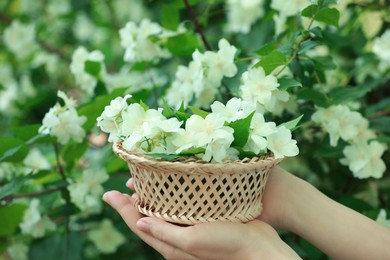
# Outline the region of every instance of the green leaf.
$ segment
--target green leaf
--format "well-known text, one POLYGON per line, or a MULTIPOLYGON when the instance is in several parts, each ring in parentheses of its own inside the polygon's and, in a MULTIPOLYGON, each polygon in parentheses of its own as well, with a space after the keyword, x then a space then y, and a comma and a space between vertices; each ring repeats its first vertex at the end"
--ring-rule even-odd
POLYGON ((377 103, 371 105, 367 107, 366 112, 367 116, 368 115, 381 111, 390 111, 390 97, 389 97, 381 100, 377 103))
POLYGON ((24 159, 27 155, 29 151, 29 147, 21 140, 16 138, 10 137, 2 137, 4 138, 0 138, 0 162, 20 162, 24 160, 24 159))
POLYGON ((384 133, 390 133, 390 116, 383 116, 385 117, 380 117, 371 119, 369 120, 370 122, 370 128, 373 129, 380 131, 384 133))
POLYGON ((335 88, 330 91, 328 95, 330 99, 332 104, 336 104, 347 103, 358 99, 364 96, 370 91, 371 91, 371 87, 369 86, 367 87, 347 87, 335 88))
POLYGON ((158 160, 164 160, 169 161, 174 160, 180 157, 179 155, 172 154, 156 153, 146 153, 147 156, 155 157, 158 160))
POLYGON ((24 212, 27 207, 26 205, 22 204, 13 204, 4 207, 0 207, 0 237, 8 237, 12 236, 15 232, 20 222, 22 221, 24 212))
POLYGON ((188 155, 186 156, 191 155, 195 155, 200 153, 204 153, 205 152, 205 148, 201 148, 199 147, 197 148, 190 148, 181 152, 179 155, 188 155))
POLYGON ((339 25, 340 12, 335 8, 332 8, 326 7, 321 9, 320 9, 318 13, 316 14, 314 19, 321 22, 338 27, 339 25))
POLYGON ((304 42, 300 44, 298 54, 300 55, 304 53, 308 50, 318 46, 320 45, 320 43, 316 41, 312 41, 308 40, 309 41, 304 41, 304 42))
POLYGON ((193 106, 188 106, 188 108, 192 111, 194 115, 198 115, 202 117, 202 118, 206 118, 208 114, 211 114, 208 112, 193 106))
POLYGON ((263 56, 270 54, 273 50, 274 51, 278 43, 278 42, 274 40, 274 41, 271 42, 266 44, 262 47, 259 49, 255 51, 255 53, 260 55, 263 56))
POLYGON ((316 105, 322 107, 327 107, 329 106, 329 102, 324 94, 321 93, 312 89, 304 88, 303 88, 299 90, 297 94, 298 99, 302 99, 304 100, 313 102, 316 105))
POLYGON ((177 117, 179 121, 185 121, 191 117, 191 114, 185 112, 177 111, 176 113, 176 117, 177 117))
POLYGON ((381 136, 380 136, 374 139, 371 139, 370 142, 372 141, 376 141, 382 143, 390 143, 390 136, 387 136, 383 135, 381 136))
POLYGON ((111 159, 110 159, 106 165, 106 169, 107 173, 111 174, 114 173, 121 171, 127 171, 128 169, 127 163, 120 158, 116 156, 111 159))
POLYGON ((87 142, 77 143, 73 143, 73 142, 64 146, 61 152, 61 157, 65 160, 67 168, 71 168, 74 164, 77 161, 83 156, 86 151, 88 147, 88 143, 87 142))
POLYGON ((319 9, 319 6, 315 4, 311 5, 302 10, 301 15, 305 17, 312 18, 315 16, 319 9))
POLYGON ((84 71, 93 76, 96 77, 100 74, 101 69, 101 65, 100 62, 93 61, 87 60, 84 64, 84 71))
POLYGON ((163 108, 162 115, 166 117, 167 118, 174 117, 175 115, 174 111, 173 110, 167 103, 163 98, 163 108))
POLYGON ((248 64, 243 62, 240 62, 236 63, 236 65, 238 70, 235 76, 228 78, 229 77, 224 77, 222 81, 222 85, 227 87, 231 95, 235 96, 239 96, 240 94, 240 87, 241 77, 244 72, 247 71, 248 67, 248 64))
POLYGON ((161 9, 161 23, 164 28, 172 30, 176 30, 180 22, 180 20, 179 9, 177 8, 172 4, 163 4, 162 8, 161 9))
POLYGON ((166 44, 167 49, 174 55, 177 56, 191 56, 193 52, 197 49, 202 50, 203 46, 199 38, 196 34, 188 33, 185 33, 174 36, 168 38, 166 44))
POLYGON ((286 90, 293 87, 302 87, 302 84, 299 82, 293 79, 285 78, 282 78, 278 79, 278 83, 281 85, 277 88, 281 90, 286 90))
POLYGON ((293 131, 298 128, 299 128, 298 123, 300 122, 304 115, 302 113, 302 115, 294 119, 284 123, 279 126, 284 126, 291 131, 293 131))
POLYGON ((255 67, 259 67, 261 66, 264 70, 266 75, 270 74, 273 70, 279 66, 283 65, 285 64, 287 60, 287 56, 279 51, 275 50, 268 55, 264 56, 263 56, 259 62, 255 64, 255 67))
POLYGON ((315 65, 317 69, 322 70, 332 70, 337 68, 337 67, 334 63, 332 57, 328 56, 316 56, 318 57, 311 58, 311 59, 315 65))
POLYGON ((339 20, 340 16, 340 14, 338 10, 334 8, 324 7, 320 7, 317 5, 311 5, 307 7, 302 11, 301 15, 305 17, 312 18, 315 20, 331 25, 338 27, 339 20))
POLYGON ((82 259, 82 251, 85 238, 77 232, 68 232, 70 233, 58 234, 38 240, 34 240, 30 246, 29 255, 28 259, 32 260, 51 259, 65 260, 66 259, 78 260, 82 259))
POLYGON ((18 177, 13 179, 8 183, 3 186, 0 187, 0 199, 1 199, 9 195, 14 194, 20 190, 23 186, 28 177, 26 176, 21 176, 23 177, 18 177))
POLYGON ((142 108, 146 111, 149 109, 149 106, 146 104, 141 100, 140 99, 139 103, 142 108))
POLYGON ((229 126, 234 129, 234 140, 231 146, 236 147, 243 147, 247 142, 249 136, 249 132, 250 126, 253 116, 255 112, 253 112, 245 118, 241 119, 235 121, 230 123, 229 126))
POLYGON ((339 141, 337 147, 331 146, 330 147, 329 140, 327 140, 318 145, 319 148, 315 150, 314 157, 323 158, 339 158, 343 157, 343 150, 345 146, 345 144, 339 141))
POLYGON ((315 27, 311 29, 310 30, 311 35, 313 38, 314 39, 323 39, 322 29, 318 26, 315 27))

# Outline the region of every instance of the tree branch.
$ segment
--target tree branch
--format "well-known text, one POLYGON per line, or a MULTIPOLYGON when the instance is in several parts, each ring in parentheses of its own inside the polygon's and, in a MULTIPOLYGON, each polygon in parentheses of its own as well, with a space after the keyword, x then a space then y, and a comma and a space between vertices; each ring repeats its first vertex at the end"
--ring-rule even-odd
POLYGON ((187 12, 193 22, 195 26, 195 30, 201 37, 203 44, 207 50, 212 50, 212 49, 206 38, 202 27, 195 16, 192 8, 188 1, 189 0, 183 0, 185 4, 187 12))
POLYGON ((59 191, 60 191, 65 187, 55 187, 57 188, 48 189, 48 190, 32 192, 26 193, 9 195, 0 199, 0 201, 4 201, 5 203, 9 203, 18 198, 24 198, 31 197, 40 196, 48 194, 59 191))

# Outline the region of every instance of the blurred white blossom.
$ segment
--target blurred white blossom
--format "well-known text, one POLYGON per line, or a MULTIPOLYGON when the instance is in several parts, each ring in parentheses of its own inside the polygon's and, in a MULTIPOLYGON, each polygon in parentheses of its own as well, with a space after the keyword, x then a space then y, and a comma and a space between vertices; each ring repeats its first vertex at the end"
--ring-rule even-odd
POLYGON ((287 1, 281 0, 272 0, 271 3, 271 8, 278 11, 280 16, 281 15, 286 17, 295 15, 302 11, 307 6, 311 5, 311 2, 308 0, 291 0, 287 1))
POLYGON ((19 225, 21 229, 23 234, 28 234, 35 238, 43 237, 48 231, 54 231, 56 227, 54 223, 46 215, 42 216, 39 207, 40 203, 38 199, 32 199, 28 208, 24 213, 23 220, 19 225))
POLYGON ((102 184, 107 181, 109 177, 104 171, 100 170, 87 169, 83 171, 81 178, 75 179, 69 179, 69 184, 67 188, 69 190, 72 203, 73 203, 81 210, 86 214, 99 213, 102 207, 102 203, 101 196, 103 195, 104 191, 102 184))
POLYGON ((104 62, 103 64, 104 56, 101 51, 97 50, 90 52, 83 46, 77 48, 74 52, 72 56, 72 61, 70 65, 70 69, 76 80, 76 82, 80 87, 89 97, 93 95, 96 86, 98 81, 98 79, 94 76, 85 71, 85 62, 90 61, 95 62, 100 64, 100 69, 99 73, 97 77, 103 76, 106 72, 104 62))
POLYGON ((233 77, 237 72, 237 68, 234 62, 234 58, 237 51, 236 47, 232 46, 226 39, 221 39, 218 44, 219 49, 217 52, 207 51, 205 53, 201 53, 197 50, 192 54, 193 60, 189 63, 188 67, 183 66, 179 66, 176 73, 176 77, 172 84, 172 87, 168 89, 166 96, 168 104, 178 108, 183 102, 185 106, 195 99, 194 106, 209 108, 210 103, 214 101, 223 77, 233 77))
POLYGON ((23 24, 18 20, 14 20, 11 25, 6 28, 4 32, 4 42, 8 49, 19 59, 25 59, 33 54, 37 47, 35 36, 35 26, 32 24, 23 24))
POLYGON ((227 23, 226 27, 227 31, 237 33, 242 33, 246 34, 249 33, 251 26, 259 19, 264 16, 265 11, 263 6, 265 2, 262 0, 228 0, 226 4, 227 6, 227 23))
POLYGON ((46 157, 41 153, 39 149, 35 148, 31 148, 28 154, 23 161, 24 165, 29 168, 33 170, 35 172, 39 170, 47 170, 51 168, 51 166, 46 157))
POLYGON ((125 237, 117 230, 109 219, 103 219, 100 223, 99 227, 88 232, 88 238, 93 242, 96 247, 101 253, 106 254, 114 253, 120 245, 121 246, 125 241, 125 237))
POLYGON ((367 38, 371 38, 377 35, 377 33, 381 30, 383 23, 382 15, 381 11, 372 11, 368 10, 363 12, 359 15, 359 20, 361 24, 363 32, 366 36, 367 38))
POLYGON ((42 125, 39 129, 39 133, 44 134, 48 134, 56 137, 61 144, 65 144, 72 140, 76 142, 82 142, 85 135, 85 131, 82 126, 86 121, 88 119, 84 116, 79 116, 75 108, 76 101, 72 99, 67 97, 65 93, 61 91, 58 91, 58 97, 62 99, 65 103, 64 107, 58 103, 47 112, 43 118, 42 125))
POLYGON ((14 242, 16 243, 13 243, 7 248, 7 252, 9 255, 11 259, 18 260, 28 260, 28 247, 25 243, 19 242, 14 242))
POLYGON ((362 179, 371 177, 376 178, 381 178, 386 170, 386 166, 384 162, 381 157, 386 150, 386 146, 375 141, 369 143, 366 143, 361 142, 359 143, 346 146, 343 151, 345 158, 340 159, 340 162, 344 165, 348 166, 351 171, 356 178, 362 179))
POLYGON ((390 228, 390 219, 387 219, 386 209, 385 211, 385 209, 381 209, 377 217, 376 222, 385 226, 389 228, 390 228))
POLYGON ((165 30, 158 24, 151 21, 147 19, 143 19, 138 26, 134 21, 127 22, 125 26, 119 32, 121 41, 121 45, 125 50, 124 60, 132 63, 144 61, 150 61, 157 60, 161 58, 169 58, 170 54, 167 50, 161 47, 150 39, 151 36, 159 37, 165 30))
POLYGON ((383 71, 388 68, 390 67, 390 29, 387 29, 381 36, 374 39, 372 45, 372 50, 377 56, 380 61, 379 68, 383 71))
MULTIPOLYGON (((327 108, 319 108, 312 116, 312 120, 317 123, 321 124, 324 130, 329 133, 330 137, 330 143, 332 146, 336 146, 340 138, 348 142, 358 141, 365 142, 367 141, 367 139, 363 140, 357 138, 358 135, 364 136, 365 127, 368 127, 368 123, 366 119, 362 117, 360 113, 350 110, 347 106, 343 105, 335 105, 327 108)), ((372 136, 369 133, 368 136, 372 136)))

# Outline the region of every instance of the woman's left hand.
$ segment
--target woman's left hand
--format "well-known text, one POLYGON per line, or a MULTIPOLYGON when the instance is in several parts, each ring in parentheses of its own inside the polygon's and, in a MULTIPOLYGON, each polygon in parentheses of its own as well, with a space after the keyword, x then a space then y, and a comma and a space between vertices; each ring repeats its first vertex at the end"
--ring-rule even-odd
POLYGON ((103 199, 115 209, 122 217, 132 231, 148 244, 159 252, 167 259, 278 259, 294 259, 299 258, 297 254, 281 240, 276 231, 269 225, 264 222, 257 220, 251 221, 245 224, 241 223, 219 222, 207 223, 184 227, 168 223, 160 219, 149 217, 145 217, 138 212, 134 206, 135 196, 131 197, 116 191, 112 191, 104 194, 103 199))

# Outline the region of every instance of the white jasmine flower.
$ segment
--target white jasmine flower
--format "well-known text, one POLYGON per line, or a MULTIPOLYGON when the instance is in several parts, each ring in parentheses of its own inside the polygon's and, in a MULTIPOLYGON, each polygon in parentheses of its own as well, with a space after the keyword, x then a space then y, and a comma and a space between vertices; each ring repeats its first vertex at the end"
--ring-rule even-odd
POLYGON ((185 127, 187 131, 191 132, 192 136, 192 140, 194 147, 202 147, 210 143, 213 139, 217 139, 220 136, 225 136, 226 131, 230 131, 225 128, 231 128, 224 126, 225 121, 223 117, 219 116, 215 114, 211 113, 205 119, 197 115, 193 115, 186 121, 186 125, 185 127))
POLYGON ((218 137, 214 138, 211 142, 207 144, 204 156, 201 158, 206 161, 210 161, 211 159, 215 162, 223 162, 224 159, 228 156, 227 151, 230 146, 234 140, 234 136, 233 135, 234 130, 232 128, 228 127, 224 127, 224 128, 219 130, 218 133, 218 137))
POLYGON ((218 115, 224 118, 225 121, 229 123, 236 120, 244 118, 244 112, 241 108, 242 104, 242 100, 238 98, 232 98, 226 103, 226 107, 222 102, 216 101, 210 106, 213 113, 218 115))
POLYGON ((293 16, 297 14, 303 10, 305 8, 311 4, 309 0, 292 0, 288 1, 278 0, 272 0, 271 3, 271 8, 275 10, 279 11, 279 14, 287 17, 289 16, 293 16))
POLYGON ((106 254, 114 253, 117 249, 120 246, 125 243, 125 238, 114 226, 110 220, 104 219, 100 224, 99 228, 92 230, 88 232, 88 238, 93 242, 96 247, 101 253, 106 254))
POLYGON ((350 145, 345 147, 343 151, 345 158, 341 159, 340 161, 343 165, 347 165, 352 172, 355 177, 361 179, 372 177, 375 178, 381 178, 386 169, 386 165, 381 158, 386 149, 386 147, 378 142, 374 141, 373 142, 367 143, 362 142, 355 144, 350 145))
POLYGON ((39 210, 39 204, 40 204, 38 199, 32 199, 30 203, 29 207, 25 212, 23 217, 23 221, 19 225, 23 234, 28 234, 35 238, 39 238, 44 236, 47 231, 54 231, 56 227, 54 223, 46 216, 42 216, 39 210))
POLYGON ((74 99, 69 99, 63 92, 59 91, 58 96, 65 101, 65 106, 62 107, 58 102, 54 107, 50 108, 49 112, 46 113, 43 120, 42 125, 39 129, 39 133, 44 134, 49 134, 56 137, 61 144, 65 144, 72 140, 77 142, 81 142, 85 136, 85 131, 81 126, 86 122, 87 118, 84 116, 78 116, 77 112, 74 107, 75 103, 74 99))
POLYGON ((193 147, 193 140, 192 142, 193 137, 191 132, 183 129, 182 129, 174 133, 172 142, 176 147, 177 148, 175 152, 176 153, 178 154, 192 147, 193 147))
POLYGON ((14 243, 10 246, 7 249, 7 253, 9 254, 10 258, 10 259, 21 260, 28 260, 28 246, 25 244, 21 242, 17 242, 15 243, 14 243))
POLYGON ((92 96, 98 81, 96 77, 90 74, 85 71, 85 61, 91 61, 96 62, 100 64, 100 72, 98 76, 99 77, 105 74, 105 67, 103 62, 104 56, 100 51, 96 50, 89 52, 86 48, 81 46, 75 50, 72 56, 72 60, 70 65, 70 69, 76 80, 76 82, 80 87, 88 96, 92 96))
POLYGON ((267 147, 267 142, 266 137, 275 132, 276 130, 276 124, 273 122, 268 122, 266 123, 264 118, 262 114, 258 113, 255 113, 251 121, 249 134, 247 143, 246 143, 244 147, 244 151, 250 151, 255 153, 256 154, 260 154, 261 152, 265 152, 267 147))
POLYGON ((226 27, 227 31, 237 33, 242 33, 246 34, 250 32, 250 27, 260 18, 264 16, 264 0, 246 0, 242 1, 238 0, 227 0, 227 18, 228 22, 226 27))
POLYGON ((387 219, 386 209, 385 211, 385 209, 381 209, 377 217, 376 222, 389 228, 390 228, 390 219, 387 219))
POLYGON ((247 71, 242 74, 242 83, 240 87, 242 99, 246 101, 252 102, 254 104, 259 103, 263 105, 271 101, 273 91, 276 90, 279 85, 277 78, 273 75, 265 75, 263 68, 259 67, 257 68, 253 68, 247 71))
POLYGON ((21 60, 26 58, 33 54, 37 47, 35 39, 35 26, 31 24, 25 25, 18 21, 19 20, 14 20, 11 25, 4 30, 4 43, 17 58, 21 60))
POLYGON ((104 191, 102 184, 108 180, 109 176, 103 171, 97 171, 92 169, 88 169, 83 172, 81 178, 74 180, 69 180, 70 183, 67 188, 70 193, 71 201, 79 208, 83 211, 90 213, 99 213, 101 210, 101 196, 103 195, 104 191))
POLYGON ((274 156, 276 159, 286 157, 284 156, 290 157, 298 155, 299 151, 299 150, 296 144, 297 143, 296 141, 292 139, 291 131, 285 127, 284 126, 280 126, 276 128, 276 131, 267 136, 267 147, 269 150, 273 152, 274 156))
POLYGON ((151 36, 157 36, 162 35, 163 29, 158 23, 154 23, 147 19, 143 19, 138 26, 133 22, 128 22, 119 32, 121 40, 121 46, 125 48, 125 53, 124 60, 130 62, 150 61, 157 60, 160 58, 166 58, 170 57, 170 53, 166 50, 162 48, 157 44, 153 42, 148 38, 151 36))

